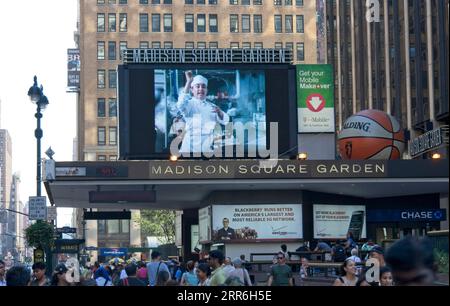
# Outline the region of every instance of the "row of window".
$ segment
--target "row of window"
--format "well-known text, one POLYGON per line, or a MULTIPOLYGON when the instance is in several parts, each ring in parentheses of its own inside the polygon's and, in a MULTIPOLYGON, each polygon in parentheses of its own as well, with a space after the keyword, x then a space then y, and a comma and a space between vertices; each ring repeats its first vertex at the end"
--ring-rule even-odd
MULTIPOLYGON (((98 98, 97 103, 97 117, 101 118, 105 118, 107 115, 106 108, 106 99, 104 98, 98 98)), ((117 99, 115 98, 109 98, 108 103, 108 116, 111 117, 117 117, 117 99)))
MULTIPOLYGON (((172 0, 139 0, 139 4, 150 4, 148 3, 155 4, 172 4, 172 0)), ((250 5, 251 0, 229 0, 230 5, 250 5)), ((273 0, 274 5, 279 6, 283 5, 283 0, 273 0)), ((208 4, 213 5, 217 5, 219 0, 208 0, 208 4)), ((253 0, 253 5, 262 5, 263 0, 253 0)), ((293 0, 284 0, 284 5, 288 6, 293 4, 293 0)), ((303 6, 303 0, 296 0, 295 2, 296 6, 303 6)), ((206 0, 197 0, 195 4, 206 4, 206 0)), ((184 0, 185 4, 194 4, 194 0, 184 0)), ((108 0, 107 3, 110 4, 117 4, 117 0, 108 0)), ((118 3, 121 4, 128 4, 128 0, 119 0, 118 3)), ((97 0, 97 4, 104 4, 107 2, 104 0, 97 0)))
MULTIPOLYGON (((102 69, 98 69, 100 70, 97 70, 97 88, 102 89, 106 88, 106 70, 102 69)), ((116 70, 108 70, 108 87, 111 88, 117 88, 117 75, 116 70)))
MULTIPOLYGON (((100 126, 96 129, 98 129, 97 134, 97 142, 98 146, 105 146, 107 142, 107 136, 106 134, 107 128, 103 126, 100 126)), ((109 145, 112 146, 116 146, 117 144, 117 127, 109 127, 109 145)))
MULTIPOLYGON (((243 14, 239 16, 238 14, 230 14, 230 33, 250 33, 252 30, 250 14, 243 14)), ((173 32, 173 18, 172 14, 163 14, 163 27, 161 30, 161 14, 151 14, 151 28, 152 32, 173 32)), ((141 13, 139 16, 139 26, 140 32, 149 32, 149 14, 141 13)), ((293 26, 294 15, 284 15, 284 33, 294 33, 294 24, 293 26)), ((263 26, 262 15, 253 15, 253 33, 263 33, 263 26)), ((209 23, 208 32, 218 32, 218 18, 217 14, 208 14, 209 23)), ((194 32, 194 14, 185 14, 185 32, 194 32)), ((206 14, 197 14, 197 32, 206 32, 206 14)), ((275 33, 283 33, 283 15, 274 15, 274 25, 275 33)), ((296 33, 304 33, 304 15, 295 15, 295 23, 296 33)), ((119 32, 127 32, 127 13, 119 13, 119 32)), ((116 32, 116 13, 108 14, 108 32, 116 32)), ((97 15, 97 32, 105 32, 105 14, 101 13, 97 15)))
POLYGON ((108 161, 106 160, 113 161, 117 161, 117 155, 109 155, 109 157, 106 156, 108 155, 97 155, 97 160, 100 161, 108 161))
POLYGON ((119 234, 123 233, 125 234, 129 233, 130 229, 130 220, 98 220, 98 234, 100 235, 119 234))

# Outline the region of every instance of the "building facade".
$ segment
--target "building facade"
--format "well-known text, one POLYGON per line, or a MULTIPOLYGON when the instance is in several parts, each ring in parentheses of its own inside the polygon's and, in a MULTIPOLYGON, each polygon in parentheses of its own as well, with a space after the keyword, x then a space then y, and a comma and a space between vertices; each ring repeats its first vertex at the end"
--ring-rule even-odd
MULTIPOLYGON (((77 156, 79 161, 116 161, 118 156, 117 79, 117 68, 121 61, 121 51, 126 48, 289 48, 295 50, 295 60, 299 63, 310 63, 325 62, 326 40, 324 36, 318 41, 316 33, 324 33, 324 29, 317 26, 316 9, 316 1, 288 0, 166 0, 80 0, 78 30, 74 38, 80 51, 81 61, 80 90, 78 100, 77 156)), ((83 211, 79 209, 75 212, 79 237, 86 237, 86 246, 115 247, 134 245, 141 247, 140 230, 134 222, 116 222, 112 220, 89 221, 83 222, 83 211), (111 241, 111 235, 119 238, 111 241)), ((133 215, 139 217, 139 211, 133 211, 133 215)))
MULTIPOLYGON (((431 130, 448 125, 449 114, 448 101, 449 74, 448 67, 449 59, 448 44, 449 0, 435 0, 371 1, 371 6, 367 9, 365 1, 326 0, 327 19, 328 59, 335 69, 337 126, 340 129, 347 118, 358 111, 366 109, 379 109, 395 116, 411 139, 431 130)), ((447 145, 441 153, 448 157, 448 138, 447 145)))
MULTIPOLYGON (((0 129, 0 207, 2 208, 11 209, 11 191, 13 178, 12 173, 12 143, 11 138, 8 131, 4 129, 0 129)), ((7 215, 6 222, 0 224, 0 237, 1 245, 0 254, 7 254, 8 251, 11 251, 12 242, 13 238, 9 232, 9 216, 12 214, 8 212, 5 214, 7 215)))

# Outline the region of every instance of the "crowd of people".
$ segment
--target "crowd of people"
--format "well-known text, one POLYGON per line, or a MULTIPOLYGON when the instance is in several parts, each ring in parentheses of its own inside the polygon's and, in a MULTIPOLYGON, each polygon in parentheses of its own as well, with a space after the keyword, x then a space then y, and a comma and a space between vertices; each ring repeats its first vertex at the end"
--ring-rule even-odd
MULTIPOLYGON (((198 261, 189 261, 184 264, 176 261, 164 262, 159 252, 153 251, 151 255, 151 261, 147 263, 132 261, 127 263, 120 261, 115 261, 108 263, 96 263, 90 268, 81 268, 79 279, 67 275, 69 270, 64 263, 57 264, 50 279, 47 276, 46 265, 40 262, 34 263, 31 271, 24 266, 17 265, 6 271, 4 262, 0 260, 0 286, 250 286, 254 285, 247 268, 252 269, 242 254, 240 258, 231 259, 218 250, 212 250, 205 258, 198 261)), ((433 285, 436 275, 436 268, 432 246, 427 239, 418 239, 411 237, 406 237, 393 244, 386 253, 383 248, 369 241, 360 248, 368 254, 364 260, 372 259, 376 266, 363 266, 357 247, 350 244, 346 249, 351 249, 348 257, 343 260, 333 286, 383 286, 406 285, 433 285)), ((282 245, 271 266, 266 286, 295 286, 294 274, 286 259, 290 256, 286 246, 282 245)), ((301 281, 310 278, 311 270, 308 258, 302 256, 299 274, 301 281)), ((326 242, 319 241, 313 251, 331 250, 335 257, 340 254, 337 246, 329 247, 326 242)))

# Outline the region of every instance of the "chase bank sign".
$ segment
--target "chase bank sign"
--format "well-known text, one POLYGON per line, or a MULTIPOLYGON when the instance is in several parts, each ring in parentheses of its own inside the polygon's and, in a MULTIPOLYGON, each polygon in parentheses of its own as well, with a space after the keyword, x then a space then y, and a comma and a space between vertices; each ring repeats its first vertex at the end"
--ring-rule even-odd
POLYGON ((446 220, 446 209, 394 209, 392 210, 368 210, 367 215, 367 221, 370 222, 418 222, 437 222, 446 220))

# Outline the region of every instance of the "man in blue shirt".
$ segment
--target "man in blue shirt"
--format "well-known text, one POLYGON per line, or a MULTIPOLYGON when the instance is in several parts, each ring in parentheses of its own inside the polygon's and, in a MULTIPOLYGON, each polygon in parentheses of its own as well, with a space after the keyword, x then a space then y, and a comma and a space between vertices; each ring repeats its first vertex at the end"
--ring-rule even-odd
POLYGON ((150 286, 155 286, 156 284, 158 274, 162 271, 166 271, 170 274, 169 270, 167 266, 161 259, 161 255, 158 251, 154 251, 151 253, 151 257, 152 261, 151 262, 147 264, 148 275, 149 281, 150 286))

